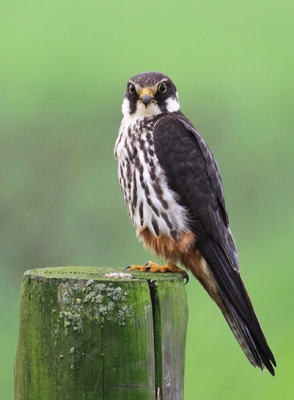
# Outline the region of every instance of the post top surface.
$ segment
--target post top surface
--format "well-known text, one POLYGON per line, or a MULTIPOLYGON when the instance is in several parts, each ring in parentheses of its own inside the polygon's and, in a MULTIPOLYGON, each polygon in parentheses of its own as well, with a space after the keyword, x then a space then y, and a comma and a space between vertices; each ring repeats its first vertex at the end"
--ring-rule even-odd
POLYGON ((61 279, 59 278, 72 279, 85 279, 112 281, 146 280, 165 281, 177 281, 181 282, 183 279, 182 275, 178 273, 157 273, 130 271, 128 270, 124 271, 123 268, 111 267, 78 266, 69 266, 65 267, 40 268, 29 270, 24 273, 24 277, 33 277, 54 278, 61 279))

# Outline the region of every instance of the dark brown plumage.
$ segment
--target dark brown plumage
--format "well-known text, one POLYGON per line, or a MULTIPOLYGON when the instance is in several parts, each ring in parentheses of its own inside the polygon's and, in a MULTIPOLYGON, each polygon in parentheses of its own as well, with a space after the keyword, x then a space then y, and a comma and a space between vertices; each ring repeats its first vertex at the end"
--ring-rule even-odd
POLYGON ((119 163, 119 179, 129 213, 138 235, 145 245, 162 258, 168 260, 168 269, 176 268, 174 263, 180 263, 195 276, 219 307, 244 352, 252 364, 262 369, 266 368, 274 376, 275 359, 267 343, 240 275, 237 250, 229 226, 220 174, 217 165, 209 148, 188 119, 180 112, 177 92, 174 84, 167 76, 159 73, 145 73, 134 76, 129 80, 123 103, 124 118, 122 122, 115 148, 115 155, 119 163))

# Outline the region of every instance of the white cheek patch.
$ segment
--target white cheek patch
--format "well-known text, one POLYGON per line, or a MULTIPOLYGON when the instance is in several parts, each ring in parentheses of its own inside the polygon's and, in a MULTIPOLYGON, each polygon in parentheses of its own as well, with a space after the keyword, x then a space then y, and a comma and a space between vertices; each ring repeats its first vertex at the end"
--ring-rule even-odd
POLYGON ((179 110, 180 106, 179 102, 177 97, 175 98, 168 98, 165 102, 166 106, 166 110, 169 112, 175 112, 179 110))
POLYGON ((122 114, 125 116, 129 115, 130 111, 129 100, 125 98, 122 103, 122 114))

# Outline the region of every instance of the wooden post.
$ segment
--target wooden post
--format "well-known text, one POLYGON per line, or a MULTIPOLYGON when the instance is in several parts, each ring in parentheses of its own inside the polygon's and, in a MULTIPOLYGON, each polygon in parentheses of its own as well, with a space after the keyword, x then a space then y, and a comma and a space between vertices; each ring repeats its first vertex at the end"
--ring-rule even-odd
POLYGON ((22 286, 19 339, 15 365, 15 400, 126 400, 166 400, 183 399, 184 364, 187 322, 187 302, 183 279, 180 274, 157 274, 136 272, 123 274, 121 270, 109 268, 83 267, 62 267, 30 270, 24 274, 22 286))

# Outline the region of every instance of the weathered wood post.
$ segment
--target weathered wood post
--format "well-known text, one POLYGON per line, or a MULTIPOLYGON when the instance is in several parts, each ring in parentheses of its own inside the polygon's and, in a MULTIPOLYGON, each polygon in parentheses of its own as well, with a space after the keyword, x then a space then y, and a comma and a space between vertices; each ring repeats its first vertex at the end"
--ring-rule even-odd
POLYGON ((117 400, 121 399, 138 400, 183 400, 184 367, 187 318, 187 302, 183 279, 180 274, 156 274, 136 272, 124 275, 117 269, 89 267, 62 267, 30 270, 25 273, 22 286, 19 339, 15 365, 15 400, 117 400))

